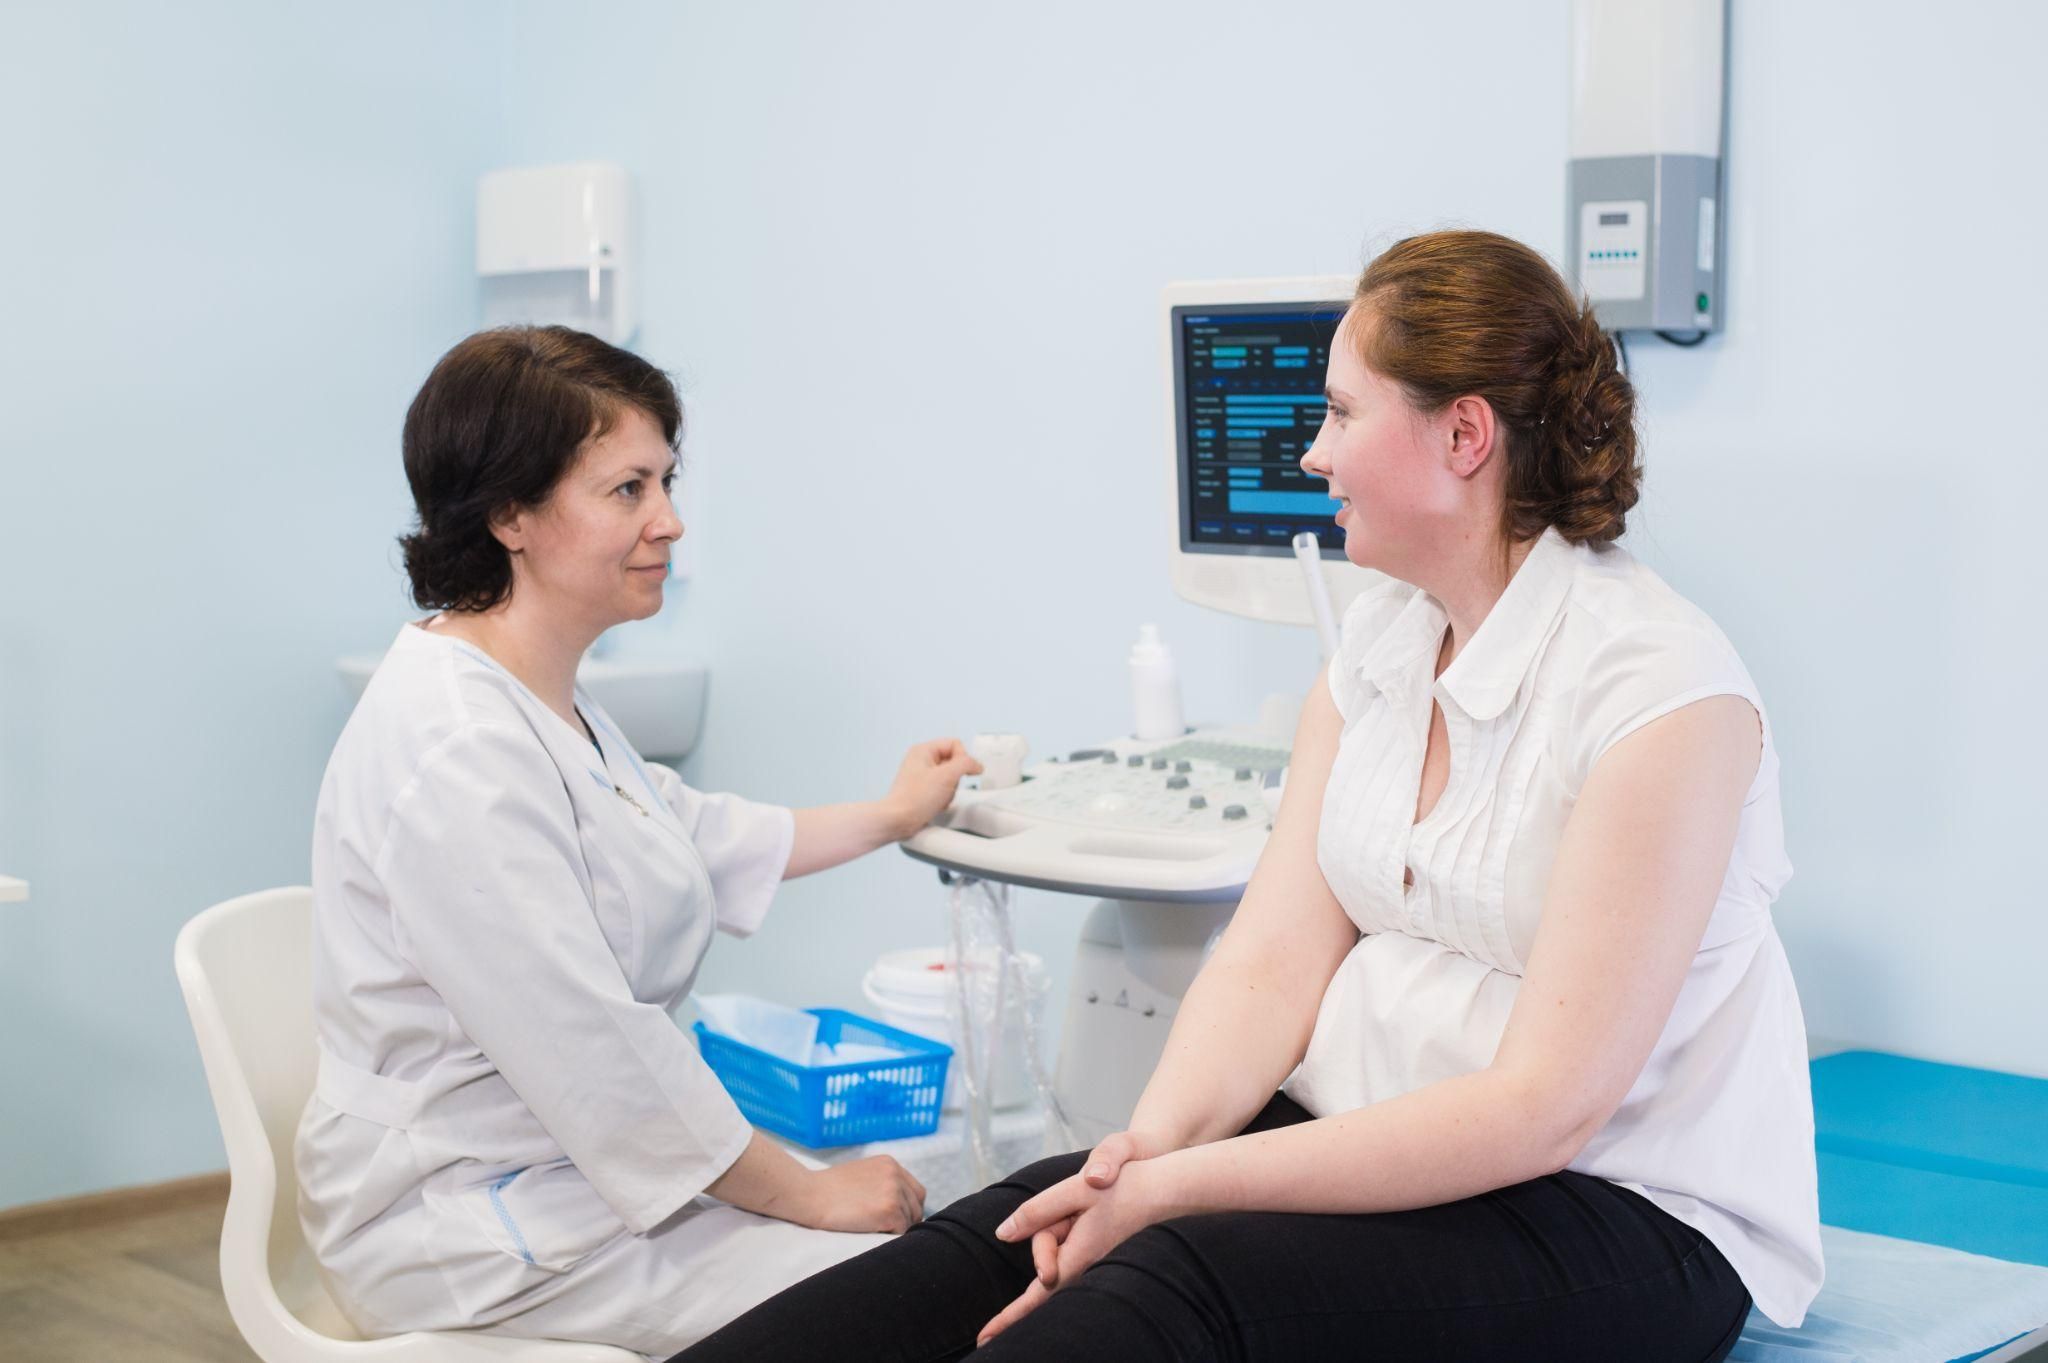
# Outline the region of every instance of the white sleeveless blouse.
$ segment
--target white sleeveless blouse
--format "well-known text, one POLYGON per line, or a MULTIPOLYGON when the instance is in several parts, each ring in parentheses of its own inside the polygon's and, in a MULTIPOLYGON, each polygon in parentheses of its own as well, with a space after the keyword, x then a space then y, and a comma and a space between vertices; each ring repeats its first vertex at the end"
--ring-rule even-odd
MULTIPOLYGON (((1318 1117, 1355 1109, 1491 1064, 1520 985, 1561 835, 1590 770, 1611 744, 1660 716, 1708 695, 1739 694, 1764 712, 1752 679, 1714 622, 1621 549, 1573 546, 1552 530, 1541 536, 1475 635, 1440 678, 1432 676, 1448 616, 1431 596, 1398 581, 1364 593, 1349 608, 1327 678, 1344 725, 1319 824, 1319 867, 1361 936, 1326 990, 1307 1054, 1284 1091, 1318 1117), (1413 823, 1433 697, 1444 709, 1451 755, 1448 783, 1428 816, 1413 823)), ((1778 756, 1765 719, 1763 759, 1746 799, 1720 897, 1667 1025, 1625 1101, 1570 1167, 1632 1189, 1706 1236, 1733 1265, 1763 1313, 1787 1328, 1799 1324, 1822 1279, 1812 1118, 1803 1017, 1769 907, 1792 872, 1783 846, 1778 756)))

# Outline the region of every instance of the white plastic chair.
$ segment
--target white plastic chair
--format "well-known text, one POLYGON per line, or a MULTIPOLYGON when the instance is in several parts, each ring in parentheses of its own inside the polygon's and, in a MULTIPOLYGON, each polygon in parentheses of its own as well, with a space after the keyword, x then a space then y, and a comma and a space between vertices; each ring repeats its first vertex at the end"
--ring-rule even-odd
POLYGON ((232 1184, 221 1236, 220 1273, 230 1316, 263 1363, 639 1363, 641 1355, 605 1345, 529 1340, 469 1333, 411 1333, 365 1342, 326 1293, 298 1223, 292 1146, 299 1117, 314 1085, 317 1062, 310 989, 311 890, 298 887, 258 892, 213 906, 189 921, 178 935, 173 956, 225 1141, 232 1184))

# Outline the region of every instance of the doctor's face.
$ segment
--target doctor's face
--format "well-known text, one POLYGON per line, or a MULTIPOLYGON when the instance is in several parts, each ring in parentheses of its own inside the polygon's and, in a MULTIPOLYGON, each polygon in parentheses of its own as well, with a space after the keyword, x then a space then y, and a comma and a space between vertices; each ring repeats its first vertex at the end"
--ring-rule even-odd
POLYGON ((1329 480, 1329 495, 1341 503, 1335 522, 1345 533, 1345 553, 1350 561, 1412 582, 1416 565, 1430 559, 1430 545, 1464 521, 1467 499, 1440 454, 1446 439, 1436 420, 1414 408, 1399 385, 1369 370, 1361 360, 1354 328, 1366 324, 1355 304, 1336 333, 1326 374, 1326 411, 1320 430, 1300 464, 1306 473, 1329 480))
POLYGON ((684 530, 670 499, 677 464, 658 427, 644 412, 627 408, 603 437, 585 443, 578 457, 540 507, 522 511, 514 518, 515 593, 596 630, 653 615, 661 605, 673 546, 684 530))

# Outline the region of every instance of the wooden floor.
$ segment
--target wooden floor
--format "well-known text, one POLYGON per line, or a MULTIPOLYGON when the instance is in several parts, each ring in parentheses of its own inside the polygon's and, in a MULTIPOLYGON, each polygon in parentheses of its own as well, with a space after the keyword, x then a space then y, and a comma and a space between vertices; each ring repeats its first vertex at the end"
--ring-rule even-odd
POLYGON ((233 1325, 220 1292, 217 1245, 225 1201, 224 1190, 218 1200, 157 1211, 103 1224, 62 1227, 35 1234, 0 1239, 0 1359, 30 1363, 256 1363, 233 1325))

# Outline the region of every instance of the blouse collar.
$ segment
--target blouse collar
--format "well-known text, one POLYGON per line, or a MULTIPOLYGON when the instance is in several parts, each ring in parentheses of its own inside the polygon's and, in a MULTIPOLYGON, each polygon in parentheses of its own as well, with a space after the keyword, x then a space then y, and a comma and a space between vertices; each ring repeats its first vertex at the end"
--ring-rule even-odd
MULTIPOLYGON (((1473 720, 1491 720, 1504 712, 1531 671, 1564 603, 1577 566, 1578 551, 1553 528, 1544 530, 1475 634, 1436 683, 1441 697, 1446 697, 1473 720)), ((1412 679, 1428 685, 1449 615, 1434 598, 1419 590, 1359 659, 1358 675, 1385 693, 1400 690, 1412 679)))

